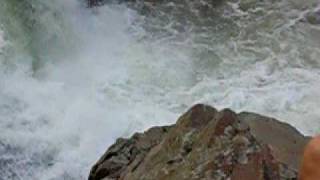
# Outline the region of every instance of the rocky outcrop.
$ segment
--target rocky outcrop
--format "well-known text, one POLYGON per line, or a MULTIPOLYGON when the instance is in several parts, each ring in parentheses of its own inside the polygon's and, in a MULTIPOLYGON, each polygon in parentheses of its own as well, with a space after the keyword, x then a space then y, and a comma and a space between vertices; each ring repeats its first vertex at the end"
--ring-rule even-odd
POLYGON ((290 125, 280 122, 274 119, 247 112, 238 114, 228 109, 218 111, 212 107, 200 104, 194 106, 190 110, 180 117, 176 124, 171 126, 151 128, 144 133, 138 133, 134 135, 129 139, 118 139, 116 143, 110 147, 107 151, 93 167, 90 173, 89 180, 192 180, 200 179, 217 180, 229 179, 232 180, 265 180, 296 179, 303 148, 308 140, 290 125))

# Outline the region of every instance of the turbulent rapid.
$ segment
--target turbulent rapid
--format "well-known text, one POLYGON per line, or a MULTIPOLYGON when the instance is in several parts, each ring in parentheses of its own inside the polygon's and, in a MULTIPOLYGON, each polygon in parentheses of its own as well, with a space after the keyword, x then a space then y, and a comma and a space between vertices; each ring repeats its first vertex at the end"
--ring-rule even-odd
POLYGON ((142 131, 151 126, 173 123, 177 116, 195 103, 206 103, 219 108, 230 107, 237 110, 251 111, 275 117, 292 124, 305 134, 311 135, 320 131, 320 59, 320 2, 316 0, 303 1, 299 0, 203 0, 199 1, 185 0, 133 1, 110 1, 102 6, 89 8, 84 0, 1 0, 0 5, 0 180, 72 180, 87 179, 90 167, 103 152, 116 138, 129 136, 136 131, 142 131))

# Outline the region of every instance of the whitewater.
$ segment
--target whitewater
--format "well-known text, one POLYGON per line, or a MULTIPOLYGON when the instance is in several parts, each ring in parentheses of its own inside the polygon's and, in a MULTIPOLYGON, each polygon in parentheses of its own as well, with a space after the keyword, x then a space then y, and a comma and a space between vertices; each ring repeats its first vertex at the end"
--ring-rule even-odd
POLYGON ((218 108, 232 108, 238 111, 250 111, 273 117, 289 123, 307 135, 317 134, 320 130, 320 14, 320 2, 316 0, 276 0, 261 1, 257 0, 193 1, 189 0, 135 1, 111 1, 99 7, 89 8, 84 0, 1 0, 0 5, 0 180, 73 180, 86 179, 92 165, 118 137, 127 137, 138 131, 143 131, 149 127, 174 123, 178 116, 195 103, 206 103, 218 108))

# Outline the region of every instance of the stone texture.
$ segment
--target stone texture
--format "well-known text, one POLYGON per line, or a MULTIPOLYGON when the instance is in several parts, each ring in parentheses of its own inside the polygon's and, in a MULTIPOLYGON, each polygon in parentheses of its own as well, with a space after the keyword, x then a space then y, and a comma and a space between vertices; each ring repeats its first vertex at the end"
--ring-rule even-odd
POLYGON ((235 180, 264 180, 297 179, 297 172, 302 154, 303 148, 308 140, 308 138, 303 136, 299 132, 289 125, 267 117, 252 113, 243 113, 237 114, 231 110, 225 109, 219 112, 214 108, 206 105, 198 104, 193 107, 179 118, 175 125, 164 127, 158 127, 152 128, 144 133, 136 134, 129 139, 118 139, 116 143, 108 149, 102 157, 93 167, 90 173, 89 180, 180 180, 200 179, 203 180, 207 179, 220 180, 226 179, 235 180))

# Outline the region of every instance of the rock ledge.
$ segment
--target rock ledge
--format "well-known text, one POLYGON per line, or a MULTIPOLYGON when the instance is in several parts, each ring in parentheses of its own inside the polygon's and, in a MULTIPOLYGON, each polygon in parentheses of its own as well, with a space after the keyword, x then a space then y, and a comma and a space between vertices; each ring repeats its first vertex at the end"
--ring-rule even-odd
POLYGON ((193 107, 178 119, 176 125, 161 127, 155 127, 150 129, 143 133, 137 133, 129 139, 119 139, 107 151, 93 167, 89 176, 89 180, 194 180, 221 180, 225 179, 232 180, 277 180, 283 179, 290 180, 297 179, 297 172, 304 147, 309 138, 302 135, 295 129, 289 125, 267 117, 252 113, 245 112, 238 114, 228 109, 225 109, 219 112, 214 108, 206 105, 198 104, 193 107))

